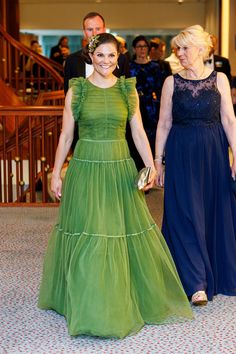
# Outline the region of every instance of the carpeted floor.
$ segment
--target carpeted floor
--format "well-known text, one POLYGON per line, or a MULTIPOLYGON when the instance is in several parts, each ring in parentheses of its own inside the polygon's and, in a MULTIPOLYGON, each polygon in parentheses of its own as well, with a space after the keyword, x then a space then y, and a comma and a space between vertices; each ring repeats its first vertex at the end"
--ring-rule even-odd
MULTIPOLYGON (((43 257, 47 243, 48 235, 57 215, 57 208, 0 208, 0 220, 1 224, 0 237, 0 354, 11 354, 15 353, 32 354, 72 354, 76 353, 83 354, 127 354, 131 353, 158 354, 236 354, 236 297, 217 296, 207 307, 194 309, 195 320, 180 324, 156 326, 146 326, 136 335, 120 340, 102 339, 83 336, 79 337, 70 337, 67 332, 66 322, 63 317, 51 311, 43 311, 38 309, 36 305, 43 257)), ((163 196, 161 190, 154 190, 146 196, 151 211, 159 226, 161 221, 163 196)))

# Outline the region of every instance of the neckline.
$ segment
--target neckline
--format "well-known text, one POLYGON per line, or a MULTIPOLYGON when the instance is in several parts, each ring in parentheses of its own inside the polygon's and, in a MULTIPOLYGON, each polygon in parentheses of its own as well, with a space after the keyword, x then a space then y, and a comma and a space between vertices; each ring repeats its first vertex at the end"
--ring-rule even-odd
POLYGON ((137 65, 144 66, 150 64, 151 62, 151 60, 150 60, 146 63, 138 63, 135 61, 133 62, 137 65))
POLYGON ((98 89, 105 90, 112 88, 116 86, 118 82, 118 77, 116 81, 113 85, 112 85, 108 87, 100 87, 96 85, 89 80, 88 79, 87 77, 86 80, 91 86, 92 86, 98 89))
POLYGON ((182 79, 183 80, 193 82, 197 82, 206 80, 210 78, 211 76, 215 71, 213 69, 212 71, 207 77, 200 79, 189 79, 185 78, 178 73, 176 75, 182 79))

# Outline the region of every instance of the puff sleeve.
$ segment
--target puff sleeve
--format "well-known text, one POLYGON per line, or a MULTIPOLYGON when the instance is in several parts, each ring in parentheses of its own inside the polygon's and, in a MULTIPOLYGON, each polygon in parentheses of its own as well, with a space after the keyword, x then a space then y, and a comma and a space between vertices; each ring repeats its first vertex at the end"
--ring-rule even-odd
POLYGON ((121 90, 126 101, 128 109, 128 120, 131 120, 136 110, 138 102, 137 103, 136 84, 136 79, 135 77, 129 78, 126 79, 123 75, 121 78, 120 76, 120 84, 121 90))
POLYGON ((87 88, 86 83, 86 79, 82 77, 78 77, 80 78, 73 78, 69 80, 69 88, 73 89, 72 90, 72 98, 71 107, 73 116, 75 121, 79 121, 80 112, 82 104, 86 96, 87 88))

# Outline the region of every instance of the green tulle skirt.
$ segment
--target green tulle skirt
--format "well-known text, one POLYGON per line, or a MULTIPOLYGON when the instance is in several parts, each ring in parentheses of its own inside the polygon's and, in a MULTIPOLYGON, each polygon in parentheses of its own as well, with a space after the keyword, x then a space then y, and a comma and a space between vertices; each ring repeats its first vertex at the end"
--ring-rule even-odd
POLYGON ((144 324, 163 324, 192 318, 192 312, 187 298, 184 292, 169 251, 161 234, 150 214, 146 204, 143 192, 137 190, 133 184, 137 172, 133 161, 130 157, 126 140, 99 142, 80 140, 69 166, 63 186, 63 195, 59 212, 58 223, 54 228, 50 237, 44 263, 44 268, 39 297, 39 307, 43 309, 52 309, 65 316, 68 324, 69 334, 74 335, 85 334, 98 336, 123 338, 140 330, 144 324))

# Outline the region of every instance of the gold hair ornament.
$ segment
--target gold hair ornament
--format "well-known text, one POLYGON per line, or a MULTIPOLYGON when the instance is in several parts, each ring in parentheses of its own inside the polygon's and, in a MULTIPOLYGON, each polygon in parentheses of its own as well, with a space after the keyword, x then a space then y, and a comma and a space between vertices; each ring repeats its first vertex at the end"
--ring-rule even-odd
POLYGON ((98 35, 93 36, 90 40, 88 45, 88 49, 89 53, 93 53, 94 52, 96 48, 98 43, 99 43, 99 38, 100 36, 98 35))

